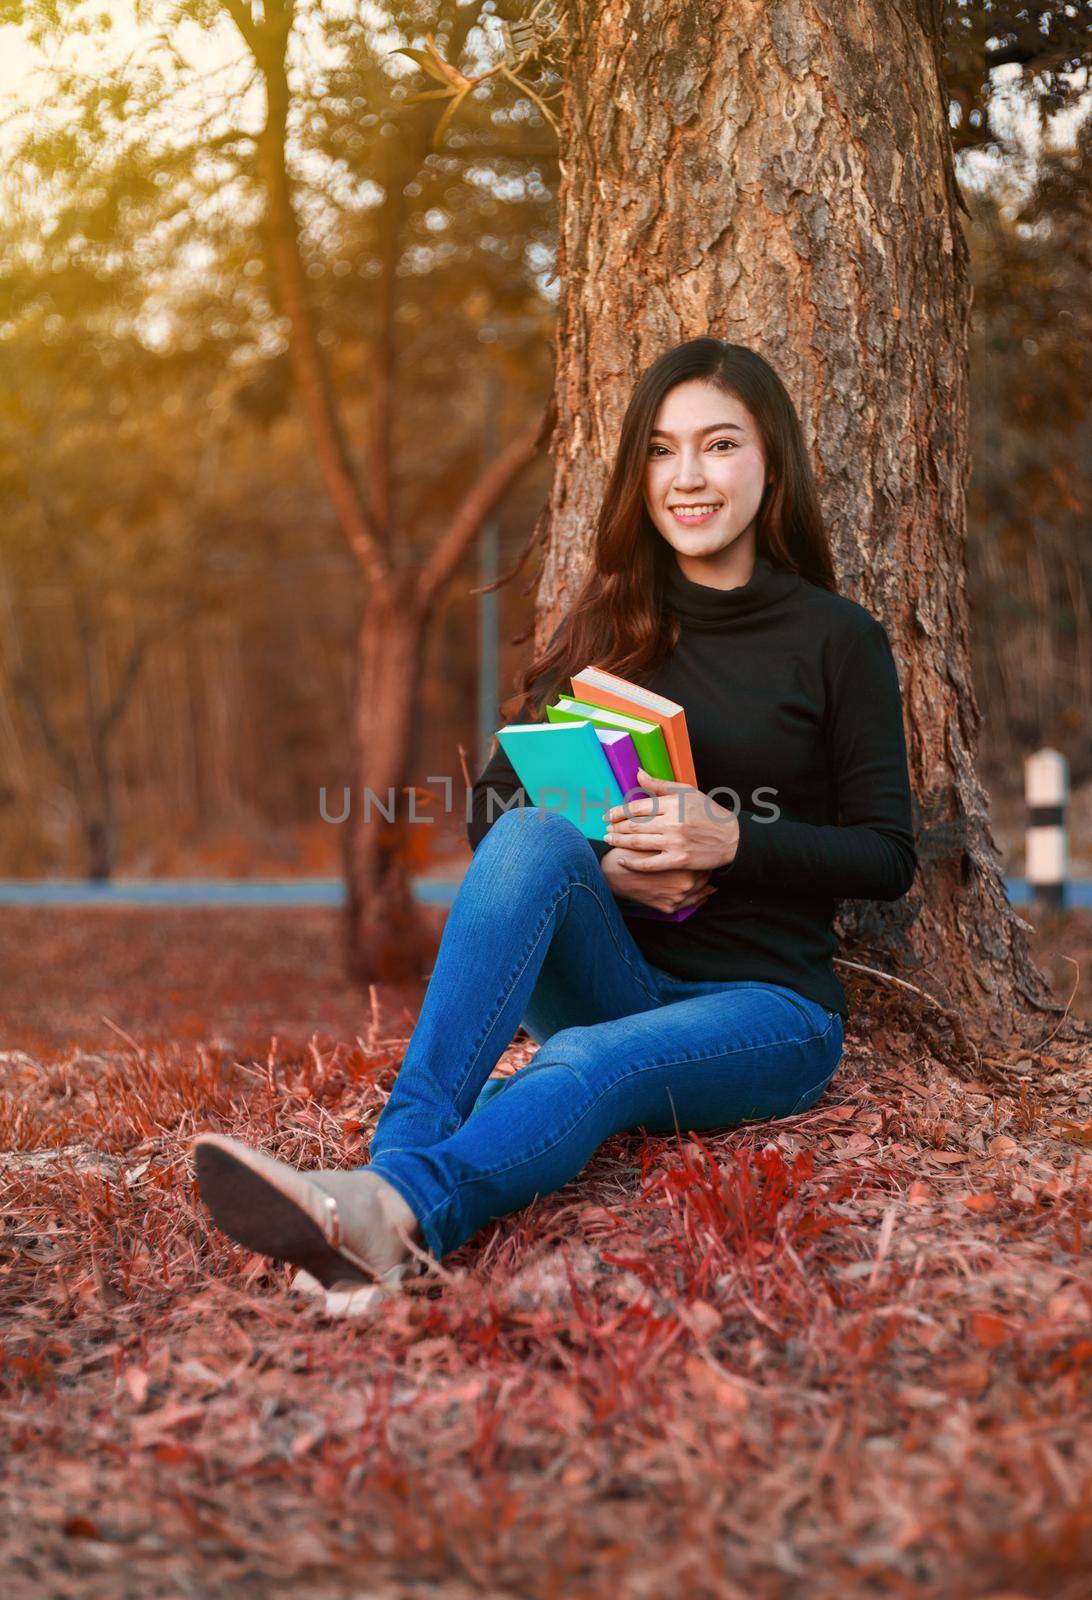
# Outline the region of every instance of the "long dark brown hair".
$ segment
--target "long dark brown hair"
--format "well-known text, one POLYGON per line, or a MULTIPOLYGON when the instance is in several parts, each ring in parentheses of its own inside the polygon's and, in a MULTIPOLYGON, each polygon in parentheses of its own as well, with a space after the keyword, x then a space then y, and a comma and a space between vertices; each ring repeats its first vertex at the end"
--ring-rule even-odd
POLYGON ((680 623, 663 601, 664 578, 674 552, 656 528, 645 506, 644 487, 651 432, 664 397, 680 382, 703 379, 743 402, 760 432, 769 477, 756 517, 756 553, 765 554, 776 568, 794 571, 819 586, 838 593, 826 530, 799 419, 784 384, 770 364, 753 349, 708 335, 688 340, 664 352, 640 376, 623 417, 617 450, 599 513, 589 571, 565 617, 546 646, 524 671, 518 690, 499 708, 506 721, 542 721, 545 705, 572 674, 592 664, 640 683, 677 644, 680 623))

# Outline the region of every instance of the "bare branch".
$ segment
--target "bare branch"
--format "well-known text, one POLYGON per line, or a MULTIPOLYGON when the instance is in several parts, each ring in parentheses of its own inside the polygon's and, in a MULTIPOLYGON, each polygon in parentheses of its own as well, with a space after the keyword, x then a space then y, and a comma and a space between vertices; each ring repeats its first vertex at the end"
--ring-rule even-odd
POLYGON ((28 666, 24 662, 16 668, 13 679, 15 689, 28 708, 39 728, 44 743, 50 755, 68 778, 73 791, 78 794, 81 786, 78 763, 70 748, 66 745, 54 726, 28 666))
POLYGON ((499 503, 518 477, 549 443, 557 418, 556 403, 552 397, 540 418, 525 428, 487 466, 465 496, 435 548, 422 567, 415 586, 418 603, 424 611, 431 606, 457 567, 484 520, 499 503))

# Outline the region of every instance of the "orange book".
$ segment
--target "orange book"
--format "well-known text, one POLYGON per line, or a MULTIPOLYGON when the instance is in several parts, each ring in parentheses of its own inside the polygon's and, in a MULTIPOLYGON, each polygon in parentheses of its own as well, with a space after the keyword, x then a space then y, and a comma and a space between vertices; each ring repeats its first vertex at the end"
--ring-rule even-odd
POLYGON ((571 677, 572 699, 639 716, 662 726, 668 753, 676 780, 697 787, 697 778, 686 725, 685 711, 682 705, 630 681, 592 665, 571 677))

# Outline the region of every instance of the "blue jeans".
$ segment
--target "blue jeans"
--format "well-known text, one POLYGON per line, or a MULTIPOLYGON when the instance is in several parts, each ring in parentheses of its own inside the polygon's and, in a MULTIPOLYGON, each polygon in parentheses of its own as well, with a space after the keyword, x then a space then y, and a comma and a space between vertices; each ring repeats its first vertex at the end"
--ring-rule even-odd
POLYGON ((681 980, 648 963, 630 933, 592 849, 576 825, 558 814, 532 807, 502 813, 481 840, 453 901, 416 1027, 371 1141, 369 1165, 401 1193, 418 1217, 426 1245, 438 1260, 492 1220, 560 1187, 577 1175, 605 1138, 624 1129, 667 1135, 793 1115, 815 1104, 834 1075, 843 1049, 842 1015, 775 982, 681 980), (540 1048, 530 1062, 510 1077, 488 1079, 521 1023, 540 1048))

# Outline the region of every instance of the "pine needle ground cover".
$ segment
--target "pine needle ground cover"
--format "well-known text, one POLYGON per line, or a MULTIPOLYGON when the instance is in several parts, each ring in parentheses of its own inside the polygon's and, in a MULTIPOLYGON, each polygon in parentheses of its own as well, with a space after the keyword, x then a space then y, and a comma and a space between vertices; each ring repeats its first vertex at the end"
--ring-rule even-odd
MULTIPOLYGON (((187 1143, 195 1131, 217 1127, 305 1167, 359 1163, 405 1050, 413 1006, 372 991, 370 1008, 337 989, 335 922, 230 914, 191 946, 207 977, 164 970, 184 959, 151 913, 118 921, 53 913, 33 949, 26 928, 4 919, 14 978, 4 1005, 50 1021, 54 1037, 36 1039, 9 1016, 0 1082, 0 1448, 4 1459, 0 1559, 5 1596, 588 1596, 918 1595, 1081 1598, 1092 1570, 1092 1087, 1085 1050, 1065 1028, 998 1076, 959 1070, 924 1046, 905 1005, 855 1011, 843 1063, 825 1099, 801 1116, 717 1133, 611 1137, 573 1183, 488 1228, 364 1318, 334 1319, 290 1288, 292 1271, 240 1250, 216 1232, 195 1190, 187 1143), (81 962, 97 961, 107 1030, 93 1046, 64 1040, 62 938, 78 992, 81 962), (255 1017, 295 1006, 311 985, 333 1032, 251 1038, 255 1017), (107 979, 142 970, 140 1008, 107 979), (28 988, 34 972, 55 998, 44 1009, 28 988), (186 1024, 171 1040, 172 1003, 186 1024)), ((521 1034, 496 1069, 517 1071, 535 1049, 521 1034)), ((89 1030, 97 998, 85 980, 77 1026, 89 1030)))

